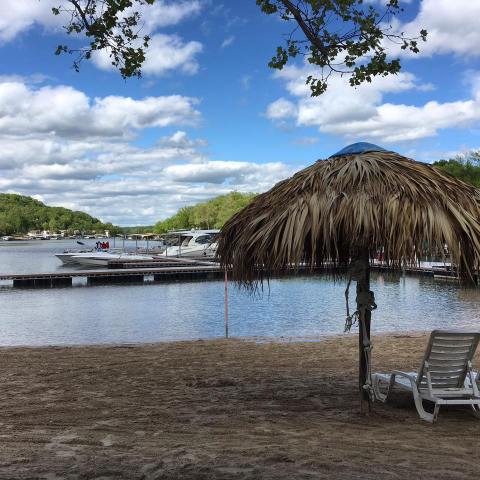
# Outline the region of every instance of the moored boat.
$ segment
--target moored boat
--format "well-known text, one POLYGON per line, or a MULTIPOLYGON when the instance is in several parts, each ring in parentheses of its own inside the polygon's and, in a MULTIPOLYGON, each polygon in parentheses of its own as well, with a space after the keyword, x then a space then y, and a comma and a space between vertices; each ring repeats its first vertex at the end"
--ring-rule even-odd
POLYGON ((210 230, 187 230, 175 232, 170 232, 165 236, 167 245, 164 252, 163 251, 162 256, 179 257, 202 257, 211 258, 215 256, 217 244, 215 238, 219 232, 218 228, 210 230))
POLYGON ((65 252, 61 254, 56 254, 56 257, 61 261, 63 265, 89 268, 94 267, 108 267, 109 261, 116 260, 150 260, 154 257, 151 255, 139 255, 132 253, 108 251, 100 251, 92 250, 88 251, 82 250, 84 251, 70 252, 65 252))

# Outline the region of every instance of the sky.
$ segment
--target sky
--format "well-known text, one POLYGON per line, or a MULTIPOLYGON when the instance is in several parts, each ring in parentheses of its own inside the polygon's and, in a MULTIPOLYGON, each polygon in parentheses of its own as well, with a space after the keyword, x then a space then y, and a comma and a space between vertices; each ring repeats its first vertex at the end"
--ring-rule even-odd
MULTIPOLYGON (((312 99, 304 78, 316 72, 300 58, 280 71, 269 69, 268 62, 292 27, 275 17, 263 14, 253 0, 159 0, 143 10, 143 30, 152 37, 141 79, 122 79, 103 53, 82 64, 79 74, 72 68, 73 56, 53 54, 58 44, 73 43, 62 29, 66 19, 50 13, 62 0, 0 0, 0 192, 26 194, 49 204, 80 210, 118 225, 150 225, 175 213, 178 209, 234 190, 242 192, 263 192, 288 176, 354 142, 367 141, 427 163, 480 148, 480 0, 413 0, 401 2, 405 10, 392 27, 414 35, 425 27, 429 37, 418 55, 405 53, 392 44, 389 51, 401 58, 402 70, 398 75, 375 79, 372 83, 352 89, 342 77, 332 77, 326 94, 312 99)), ((380 6, 383 0, 368 0, 380 6)))

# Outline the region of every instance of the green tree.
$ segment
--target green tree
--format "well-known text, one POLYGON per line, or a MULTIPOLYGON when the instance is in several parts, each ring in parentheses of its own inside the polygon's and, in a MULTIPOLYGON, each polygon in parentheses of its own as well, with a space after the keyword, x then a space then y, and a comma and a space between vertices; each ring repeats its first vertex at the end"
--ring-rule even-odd
MULTIPOLYGON (((277 16, 284 21, 294 24, 284 46, 279 46, 268 66, 281 70, 290 59, 305 55, 309 63, 319 67, 319 78, 310 75, 307 80, 313 96, 323 94, 327 88, 328 79, 333 72, 348 77, 352 86, 371 81, 374 76, 385 76, 398 73, 401 67, 399 58, 388 58, 385 40, 400 44, 402 49, 418 53, 418 40, 426 41, 427 31, 421 30, 416 37, 408 37, 403 33, 397 33, 389 23, 397 15, 403 11, 398 0, 386 0, 378 5, 362 0, 255 0, 264 13, 277 16)), ((148 35, 141 35, 141 15, 138 8, 144 5, 152 5, 156 0, 64 0, 63 5, 52 9, 55 16, 64 12, 68 13, 69 22, 65 27, 67 34, 85 35, 90 43, 84 47, 76 49, 63 44, 57 46, 56 54, 73 53, 77 55, 73 67, 78 71, 82 61, 90 59, 95 50, 106 50, 110 57, 112 65, 118 69, 123 78, 141 75, 142 67, 150 39, 148 35)))
POLYGON ((58 224, 56 219, 55 217, 51 219, 50 220, 48 225, 48 229, 52 232, 57 232, 59 228, 58 229, 58 224))
POLYGON ((476 151, 471 151, 464 155, 458 155, 453 158, 446 160, 441 160, 433 163, 433 165, 462 180, 480 188, 480 150, 476 151))
POLYGON ((154 233, 164 233, 172 230, 198 228, 206 229, 217 228, 221 228, 226 221, 234 214, 247 205, 256 195, 252 193, 243 194, 238 192, 232 192, 228 194, 216 197, 206 202, 203 202, 190 207, 184 207, 171 217, 163 221, 157 222, 154 228, 154 233))
POLYGON ((250 203, 256 195, 254 194, 242 194, 238 192, 233 192, 230 194, 222 197, 218 197, 222 200, 222 208, 219 209, 216 220, 215 225, 216 228, 221 228, 225 223, 228 220, 236 213, 250 203))
POLYGON ((116 226, 109 222, 103 225, 104 229, 105 230, 109 231, 110 235, 117 235, 123 233, 124 229, 123 229, 120 227, 116 226))

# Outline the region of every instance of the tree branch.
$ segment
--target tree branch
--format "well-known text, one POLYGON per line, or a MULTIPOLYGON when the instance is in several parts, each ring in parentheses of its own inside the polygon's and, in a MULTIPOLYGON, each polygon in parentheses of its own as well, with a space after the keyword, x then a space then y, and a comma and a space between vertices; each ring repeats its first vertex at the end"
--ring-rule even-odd
POLYGON ((77 0, 68 0, 75 8, 77 10, 78 14, 82 20, 86 30, 90 33, 94 33, 91 30, 91 24, 89 23, 85 13, 80 5, 77 0))
POLYGON ((309 41, 321 52, 324 57, 328 58, 328 51, 323 44, 315 35, 308 26, 302 17, 300 10, 289 0, 279 0, 292 14, 309 41))

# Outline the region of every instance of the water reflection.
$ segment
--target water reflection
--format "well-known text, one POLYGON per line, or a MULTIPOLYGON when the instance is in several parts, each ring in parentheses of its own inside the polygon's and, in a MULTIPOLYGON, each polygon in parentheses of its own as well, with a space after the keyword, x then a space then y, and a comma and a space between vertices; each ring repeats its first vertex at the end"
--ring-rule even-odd
MULTIPOLYGON (((32 290, 0 289, 1 314, 0 345, 28 345, 148 342, 223 337, 224 299, 222 281, 207 282, 110 286, 78 288, 32 290)), ((253 297, 232 287, 230 291, 230 334, 237 337, 298 337, 307 338, 342 333, 345 319, 344 283, 320 276, 275 279, 261 297, 253 297)), ((375 292, 378 308, 373 314, 372 332, 393 331, 428 330, 435 328, 480 328, 480 289, 462 289, 457 284, 438 283, 427 277, 401 277, 372 275, 372 288, 375 292)), ((354 288, 351 288, 350 305, 354 306, 354 288)))

